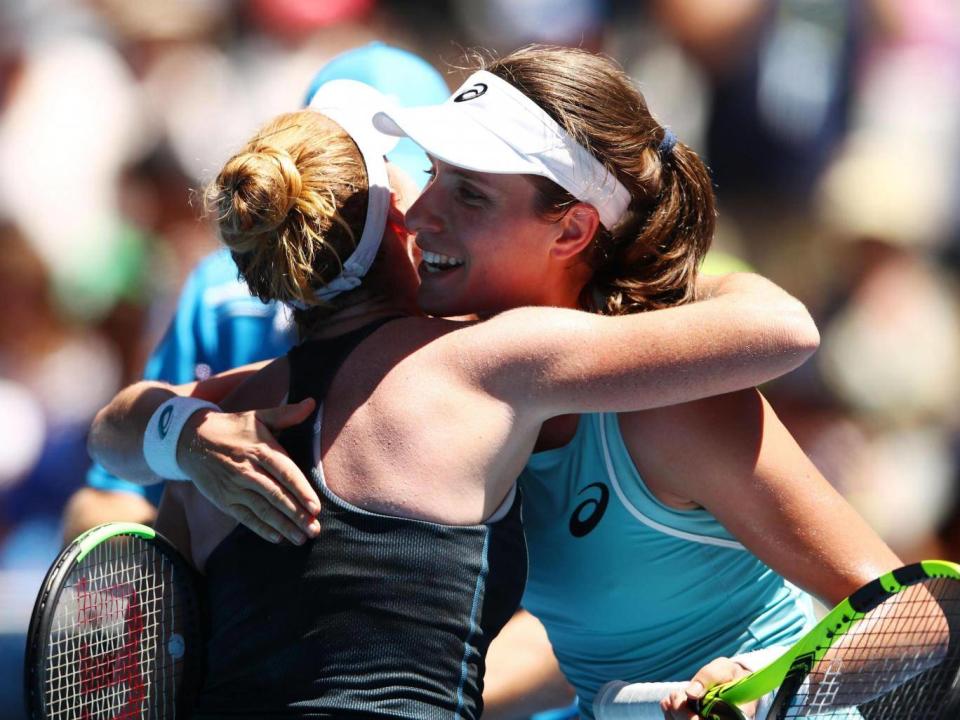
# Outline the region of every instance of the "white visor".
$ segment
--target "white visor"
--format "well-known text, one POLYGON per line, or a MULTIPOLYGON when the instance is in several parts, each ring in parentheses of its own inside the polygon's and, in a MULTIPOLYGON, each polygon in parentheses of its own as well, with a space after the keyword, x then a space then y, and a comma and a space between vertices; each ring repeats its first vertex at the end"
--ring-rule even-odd
MULTIPOLYGON (((309 104, 309 109, 324 114, 343 128, 359 148, 365 167, 368 185, 368 203, 362 234, 354 251, 344 263, 341 274, 315 293, 316 299, 325 301, 342 292, 354 289, 359 286, 377 254, 384 231, 391 202, 391 190, 384 156, 397 144, 397 138, 385 136, 374 127, 372 119, 377 112, 393 109, 392 101, 372 87, 354 80, 339 79, 327 82, 320 87, 309 104)), ((301 303, 290 303, 295 307, 304 308, 301 303)))
POLYGON ((573 138, 540 107, 511 84, 487 71, 477 71, 447 101, 438 105, 413 108, 396 108, 378 113, 374 119, 375 126, 386 134, 409 137, 433 157, 457 167, 480 172, 510 174, 530 174, 549 178, 581 201, 596 206, 602 225, 611 230, 623 218, 631 199, 629 192, 607 168, 573 138))

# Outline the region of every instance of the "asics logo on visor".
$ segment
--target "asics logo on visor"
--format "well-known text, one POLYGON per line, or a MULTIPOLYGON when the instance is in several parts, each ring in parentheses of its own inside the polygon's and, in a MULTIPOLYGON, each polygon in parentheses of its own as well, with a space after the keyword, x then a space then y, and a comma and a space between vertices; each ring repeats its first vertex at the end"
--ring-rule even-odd
POLYGON ((455 97, 453 102, 463 102, 475 99, 481 96, 487 92, 488 86, 484 83, 476 83, 469 88, 455 97))

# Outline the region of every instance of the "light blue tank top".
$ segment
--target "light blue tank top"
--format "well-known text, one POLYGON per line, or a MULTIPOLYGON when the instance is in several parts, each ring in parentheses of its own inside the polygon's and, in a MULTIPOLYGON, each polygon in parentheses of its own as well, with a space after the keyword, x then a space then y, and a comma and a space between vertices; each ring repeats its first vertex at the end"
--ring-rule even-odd
POLYGON ((705 510, 682 511, 666 507, 648 491, 623 442, 616 414, 582 415, 575 437, 567 446, 533 455, 520 478, 524 496, 524 524, 529 550, 530 570, 523 605, 543 622, 564 673, 578 692, 584 717, 592 718, 591 703, 598 688, 613 679, 635 682, 687 680, 709 660, 793 641, 814 623, 810 599, 751 554, 705 510))

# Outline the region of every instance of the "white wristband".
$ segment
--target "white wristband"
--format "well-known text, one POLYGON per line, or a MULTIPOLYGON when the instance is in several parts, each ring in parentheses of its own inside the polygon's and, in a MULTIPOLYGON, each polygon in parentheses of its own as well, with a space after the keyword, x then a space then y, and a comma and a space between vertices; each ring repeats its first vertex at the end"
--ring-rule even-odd
POLYGON ((189 478, 180 467, 176 457, 179 438, 185 424, 194 413, 205 408, 220 411, 218 406, 209 402, 190 397, 175 396, 160 405, 149 420, 143 437, 143 453, 147 464, 154 473, 162 478, 170 480, 188 480, 189 478))

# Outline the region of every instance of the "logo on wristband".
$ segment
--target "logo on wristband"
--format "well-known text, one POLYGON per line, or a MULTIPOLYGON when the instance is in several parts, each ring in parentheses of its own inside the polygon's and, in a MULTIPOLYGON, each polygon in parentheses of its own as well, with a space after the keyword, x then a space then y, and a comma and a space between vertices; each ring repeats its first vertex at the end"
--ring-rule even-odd
POLYGON ((173 406, 169 405, 163 411, 159 419, 159 432, 161 439, 166 437, 167 434, 170 427, 173 411, 173 406))

